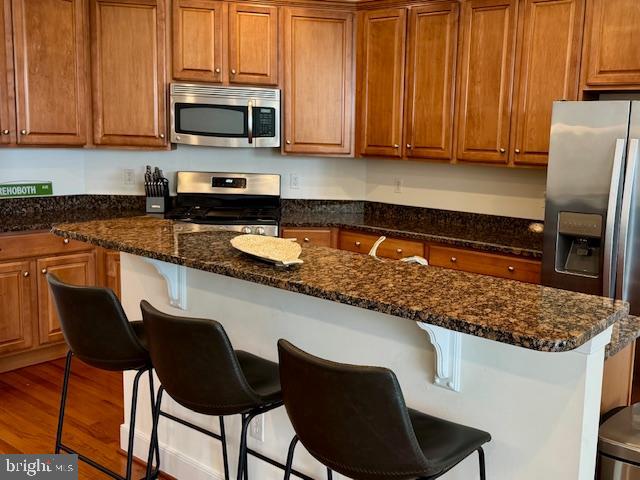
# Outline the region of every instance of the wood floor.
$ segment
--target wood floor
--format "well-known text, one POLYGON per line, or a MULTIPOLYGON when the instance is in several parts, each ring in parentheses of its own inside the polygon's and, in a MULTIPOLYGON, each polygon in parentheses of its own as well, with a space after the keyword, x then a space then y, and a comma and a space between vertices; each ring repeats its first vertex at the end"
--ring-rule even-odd
MULTIPOLYGON (((64 359, 0 374, 0 453, 50 453, 54 451, 60 393, 64 368, 64 359)), ((90 457, 111 469, 123 474, 125 469, 125 457, 119 451, 119 427, 123 420, 122 374, 96 370, 74 359, 72 371, 63 438, 65 444, 90 457)), ((91 480, 109 478, 80 461, 79 480, 91 480)), ((135 465, 134 478, 143 478, 144 471, 142 465, 135 465)))

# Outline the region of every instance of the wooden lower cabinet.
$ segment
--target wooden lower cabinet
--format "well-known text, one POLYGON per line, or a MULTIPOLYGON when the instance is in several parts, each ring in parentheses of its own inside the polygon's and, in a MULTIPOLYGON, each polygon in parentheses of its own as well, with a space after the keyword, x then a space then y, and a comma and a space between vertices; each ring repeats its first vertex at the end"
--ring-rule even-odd
POLYGON ((77 285, 98 285, 110 287, 119 295, 120 291, 119 253, 97 248, 85 243, 59 238, 47 232, 29 232, 25 233, 0 235, 0 372, 6 371, 57 358, 65 355, 67 349, 46 278, 47 273, 55 274, 63 281, 77 285))
POLYGON ((32 330, 33 326, 33 316, 35 311, 34 290, 31 262, 27 261, 16 261, 0 263, 0 355, 30 348, 33 344, 32 330))
MULTIPOLYGON (((377 256, 384 258, 399 259, 412 256, 424 256, 425 248, 423 242, 400 239, 388 238, 378 247, 377 256)), ((339 249, 367 254, 371 249, 380 236, 356 232, 342 231, 339 237, 339 249)))
POLYGON ((64 341, 56 309, 48 287, 47 274, 56 275, 62 282, 80 286, 96 285, 95 252, 91 252, 43 258, 37 260, 38 284, 38 308, 39 341, 40 345, 64 341))
POLYGON ((329 228, 283 228, 282 230, 281 237, 291 239, 295 238, 297 242, 304 246, 309 245, 337 248, 337 230, 329 228))

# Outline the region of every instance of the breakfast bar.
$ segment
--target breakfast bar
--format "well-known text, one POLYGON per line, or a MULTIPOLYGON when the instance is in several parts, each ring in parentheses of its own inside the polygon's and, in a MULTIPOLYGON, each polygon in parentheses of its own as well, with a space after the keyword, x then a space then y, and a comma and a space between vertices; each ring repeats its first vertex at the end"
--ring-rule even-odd
MULTIPOLYGON (((624 303, 589 295, 429 266, 414 265, 311 245, 302 249, 303 264, 281 269, 244 255, 231 246, 232 233, 190 230, 187 225, 148 216, 56 225, 54 234, 122 252, 121 261, 123 305, 130 320, 140 319, 139 302, 144 299, 169 314, 216 319, 222 323, 235 347, 277 361, 276 341, 284 337, 312 354, 340 362, 385 366, 396 372, 408 405, 431 415, 490 431, 493 440, 486 446, 488 478, 497 480, 592 479, 595 471, 596 447, 604 356, 614 328, 627 318, 628 306, 624 303)), ((160 422, 159 433, 163 470, 178 478, 200 479, 223 478, 219 448, 213 440, 173 422, 160 422)), ((249 447, 284 462, 293 431, 284 409, 276 409, 252 425, 249 447)), ((215 431, 218 419, 193 414, 169 399, 162 405, 169 413, 215 431)), ((136 455, 145 458, 152 424, 149 412, 142 412, 136 427, 136 455)), ((323 478, 325 469, 301 449, 295 463, 296 469, 315 478, 323 478)), ((282 471, 250 458, 249 469, 255 477, 267 480, 282 478, 282 471)), ((441 478, 452 480, 477 478, 475 460, 468 460, 441 478)), ((236 452, 240 426, 240 419, 227 425, 230 448, 236 452)), ((129 398, 133 375, 125 375, 125 398, 129 398)), ((128 412, 121 430, 122 446, 128 434, 128 412)))

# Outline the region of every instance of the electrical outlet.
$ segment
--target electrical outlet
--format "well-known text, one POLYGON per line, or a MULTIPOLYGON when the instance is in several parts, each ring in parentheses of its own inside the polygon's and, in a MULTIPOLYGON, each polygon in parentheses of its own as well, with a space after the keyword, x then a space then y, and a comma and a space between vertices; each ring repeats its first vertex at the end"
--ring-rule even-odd
POLYGON ((250 422, 250 428, 249 432, 251 437, 261 442, 264 442, 264 415, 259 415, 250 422))
POLYGON ((123 185, 135 185, 135 170, 133 169, 123 169, 123 185))
POLYGON ((394 192, 397 193, 402 193, 403 185, 403 180, 400 178, 395 178, 394 181, 394 192))
POLYGON ((293 174, 293 172, 290 176, 289 181, 290 179, 289 185, 290 189, 295 190, 301 189, 300 188, 300 179, 298 174, 293 174))

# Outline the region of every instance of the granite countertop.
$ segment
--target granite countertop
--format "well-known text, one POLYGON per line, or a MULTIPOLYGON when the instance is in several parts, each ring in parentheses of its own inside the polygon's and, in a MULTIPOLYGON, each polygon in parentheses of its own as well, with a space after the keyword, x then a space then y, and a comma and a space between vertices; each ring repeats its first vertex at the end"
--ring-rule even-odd
POLYGON ((222 232, 177 233, 171 221, 145 217, 57 225, 53 230, 55 234, 108 248, 308 295, 416 321, 421 321, 483 338, 539 351, 558 352, 575 349, 628 315, 628 305, 618 301, 530 284, 439 268, 410 265, 395 261, 380 261, 368 256, 328 248, 312 246, 305 247, 301 257, 306 263, 289 269, 278 268, 250 258, 232 248, 229 241, 233 234, 222 232))
POLYGON ((615 324, 613 329, 611 341, 606 350, 606 357, 608 358, 618 353, 637 339, 640 335, 640 317, 631 315, 629 315, 615 324))
POLYGON ((372 202, 366 202, 361 210, 352 212, 328 209, 323 209, 321 204, 307 208, 298 200, 293 206, 283 209, 281 225, 285 227, 332 227, 359 231, 372 234, 417 240, 485 251, 541 259, 543 235, 529 230, 529 225, 535 221, 504 217, 429 209, 372 202))

